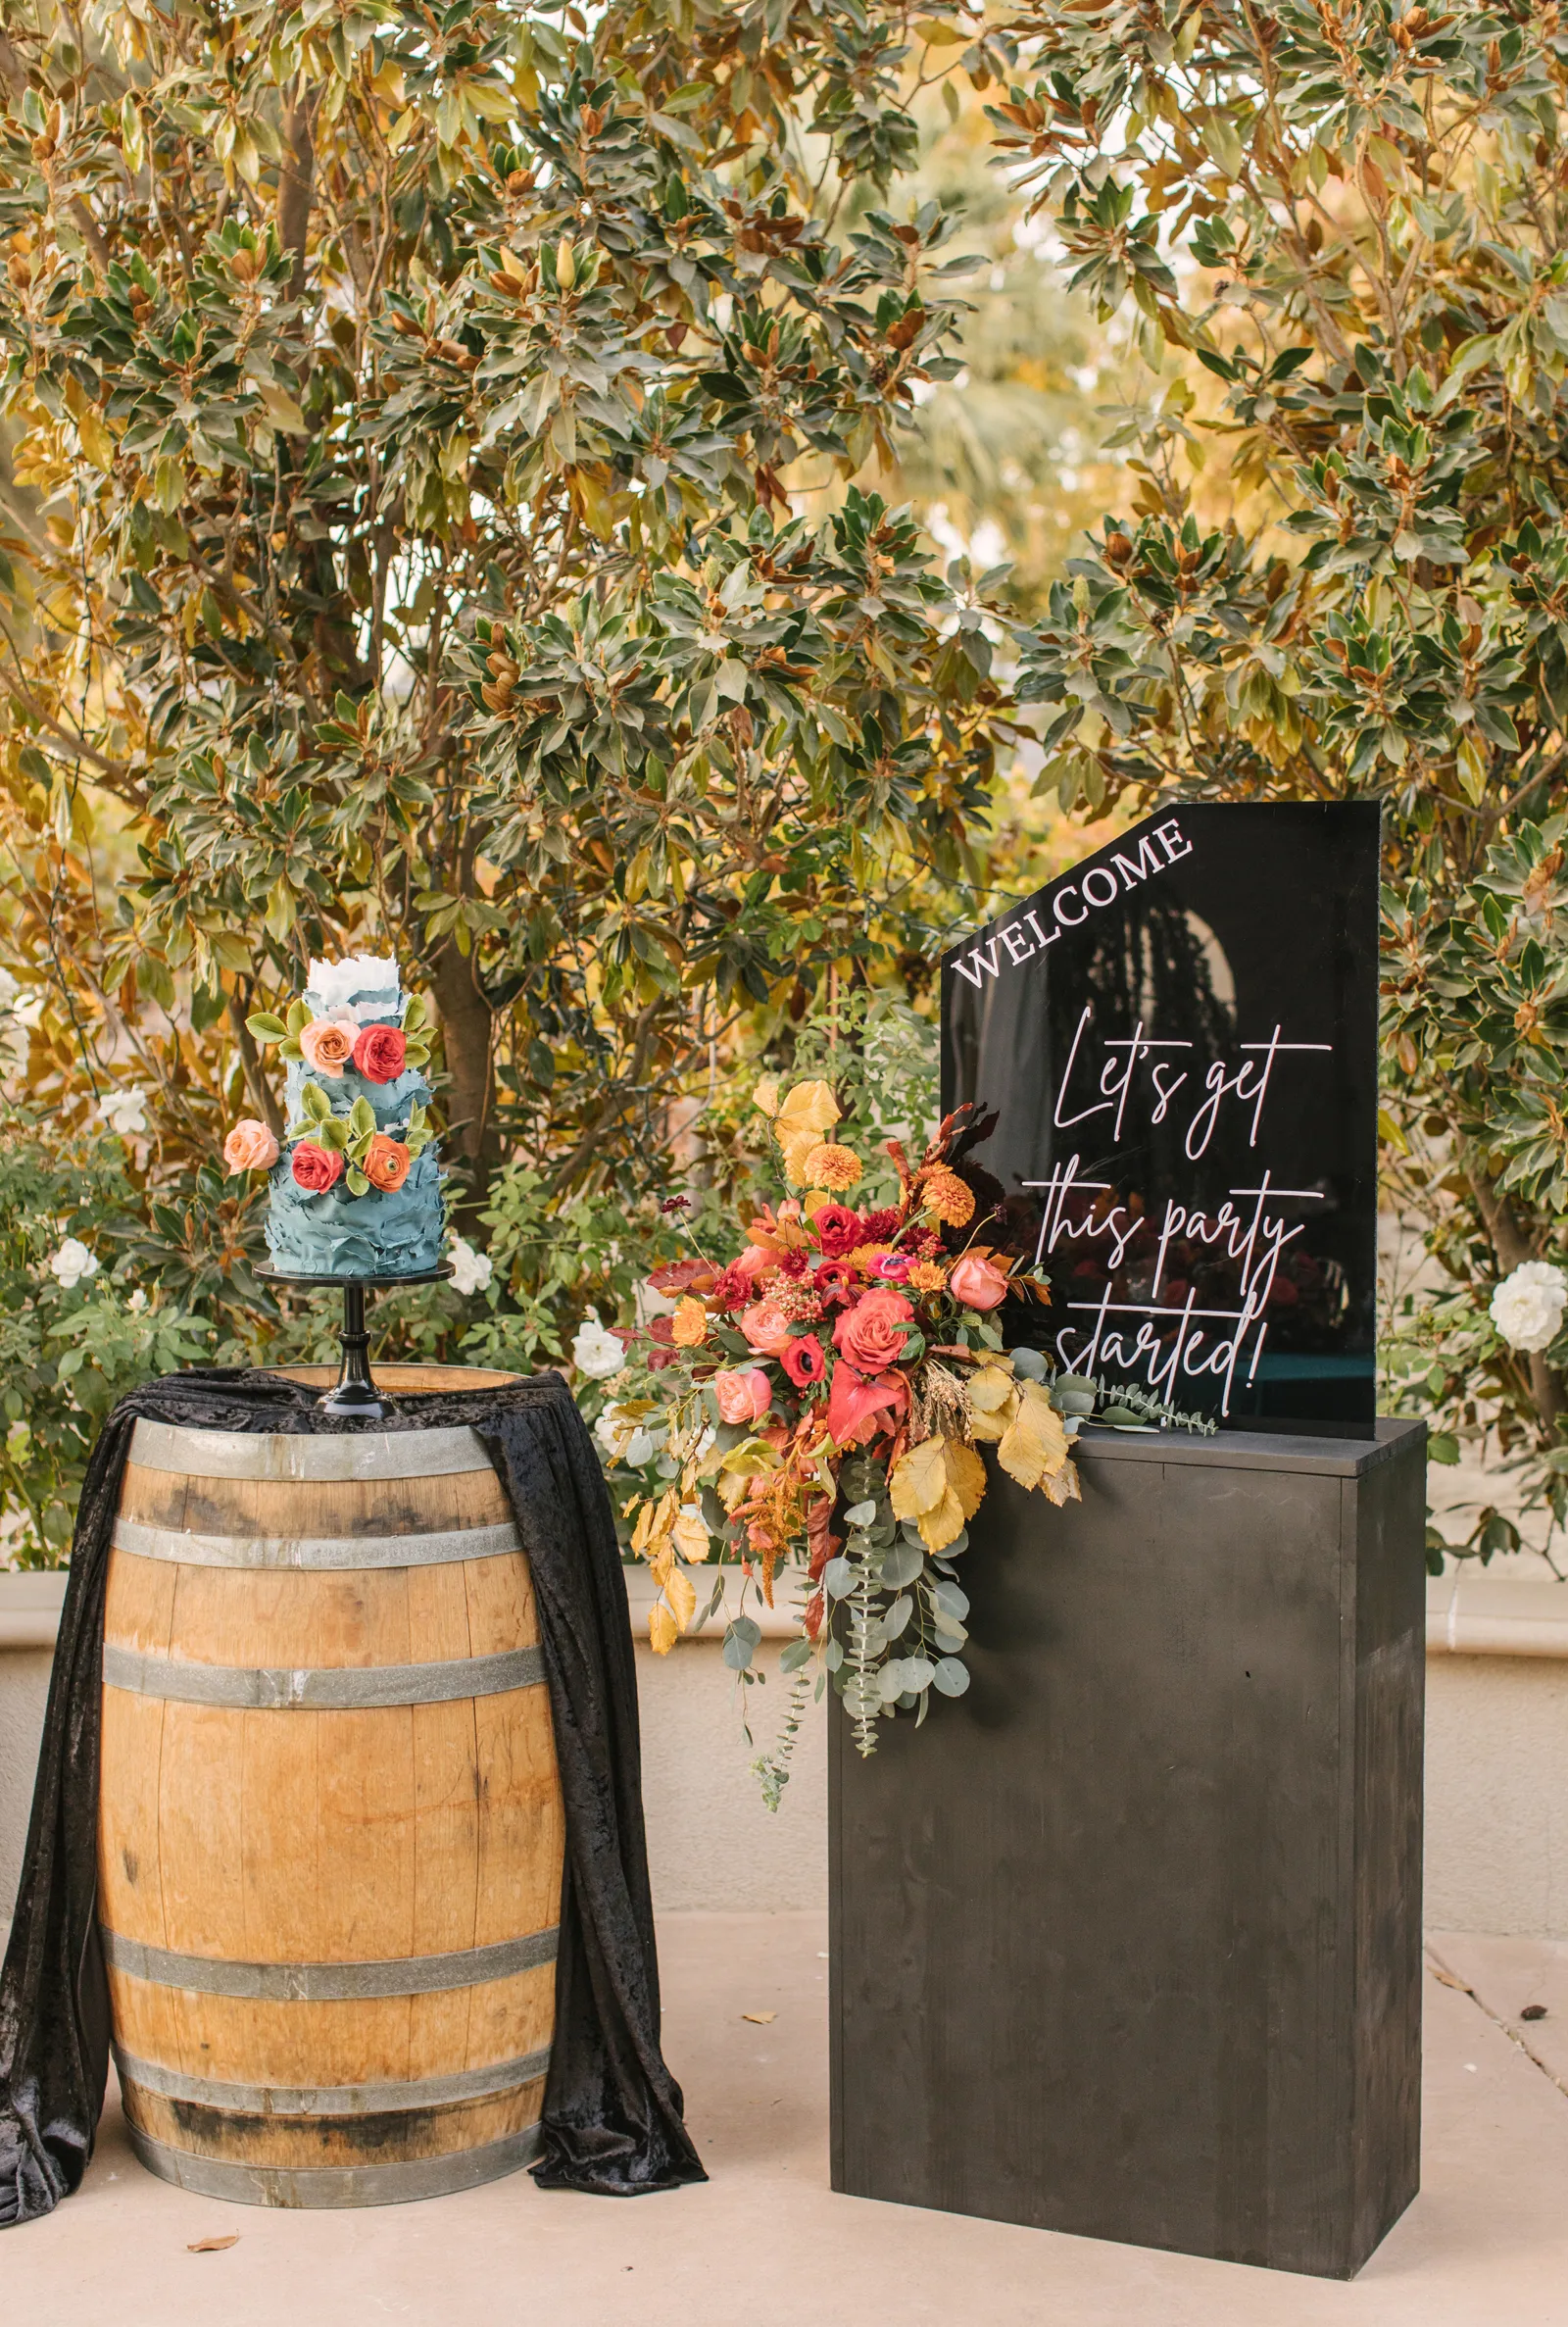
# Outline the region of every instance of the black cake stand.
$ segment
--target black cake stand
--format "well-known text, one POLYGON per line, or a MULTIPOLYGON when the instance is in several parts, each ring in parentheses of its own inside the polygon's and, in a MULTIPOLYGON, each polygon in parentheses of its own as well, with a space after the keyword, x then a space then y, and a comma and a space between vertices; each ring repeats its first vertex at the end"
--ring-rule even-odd
POLYGON ((452 1266, 445 1265, 419 1272, 348 1278, 340 1275, 298 1274, 263 1264, 253 1272, 264 1280, 309 1288, 330 1287, 342 1290, 343 1317, 340 1331, 341 1362, 338 1383, 317 1402, 319 1410, 329 1413, 368 1419, 381 1419, 393 1409, 377 1390, 370 1373, 366 1316, 366 1292, 442 1281, 453 1276, 452 1266))

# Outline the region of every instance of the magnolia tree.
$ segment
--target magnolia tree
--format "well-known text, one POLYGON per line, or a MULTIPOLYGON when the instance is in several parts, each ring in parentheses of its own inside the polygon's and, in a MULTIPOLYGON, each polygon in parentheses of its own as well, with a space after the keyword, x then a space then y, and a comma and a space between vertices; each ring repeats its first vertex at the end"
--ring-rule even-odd
POLYGON ((343 0, 307 8, 11 5, 4 12, 0 205, 9 238, 0 301, 12 485, 0 571, 0 741, 11 971, 49 1000, 33 1038, 32 1088, 74 1120, 127 1080, 149 1090, 167 1244, 215 1297, 260 1297, 243 1269, 256 1222, 212 1160, 237 1112, 279 1120, 246 1019, 284 1009, 312 953, 390 945, 434 1005, 447 1142, 473 1217, 504 1164, 525 1163, 538 1201, 652 1164, 673 1097, 696 1086, 740 1013, 802 1011, 827 964, 864 965, 910 935, 877 904, 899 881, 956 873, 992 769, 990 646, 966 576, 943 577, 909 521, 862 484, 921 388, 955 370, 950 218, 895 199, 917 143, 908 106, 921 83, 985 60, 953 29, 954 8, 639 0, 583 16, 504 0, 343 0))
MULTIPOLYGON (((1100 526, 1026 644, 1021 691, 1044 707, 1047 771, 1066 805, 1140 800, 1167 785, 1199 798, 1374 797, 1386 803, 1386 1157, 1396 1197, 1422 1224, 1442 1284, 1396 1320, 1396 1372, 1438 1424, 1440 1457, 1491 1426, 1560 1519, 1568 1494, 1564 1409, 1568 1166, 1568 152, 1563 123, 1568 28, 1556 8, 1315 0, 1312 5, 1036 3, 1012 18, 1013 65, 991 109, 1001 147, 1102 313, 1132 313, 1156 380, 1141 406, 1117 416, 1131 488, 1120 513, 1100 526), (1530 1270, 1489 1315, 1494 1288, 1522 1266, 1530 1270)), ((1485 1554, 1516 1539, 1508 1518, 1484 1510, 1470 1543, 1485 1554)))

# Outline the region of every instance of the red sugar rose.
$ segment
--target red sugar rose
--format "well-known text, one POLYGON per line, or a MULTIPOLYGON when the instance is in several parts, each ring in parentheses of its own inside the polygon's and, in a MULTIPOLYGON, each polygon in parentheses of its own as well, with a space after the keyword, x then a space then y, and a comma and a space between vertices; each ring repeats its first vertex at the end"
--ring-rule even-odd
POLYGON ((342 1157, 323 1148, 314 1141, 302 1140, 293 1149, 291 1161, 291 1171, 296 1184, 309 1193, 323 1192, 332 1187, 345 1169, 342 1157))
POLYGON ((368 1079, 382 1085, 395 1080, 404 1070, 407 1044, 405 1034, 400 1028, 381 1024, 373 1024, 361 1029, 353 1048, 352 1059, 355 1068, 368 1079))

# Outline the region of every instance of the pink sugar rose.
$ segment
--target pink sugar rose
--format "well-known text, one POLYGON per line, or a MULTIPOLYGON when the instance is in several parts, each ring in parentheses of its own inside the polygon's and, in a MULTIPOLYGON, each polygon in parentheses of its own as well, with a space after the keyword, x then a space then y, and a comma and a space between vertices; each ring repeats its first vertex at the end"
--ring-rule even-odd
POLYGON ((340 1154, 323 1149, 318 1143, 302 1139, 294 1148, 291 1161, 292 1175, 297 1185, 308 1193, 323 1192, 331 1188, 344 1172, 344 1161, 340 1154))
POLYGON ((767 1412, 772 1401, 772 1388, 767 1376, 760 1368, 720 1370, 714 1375, 712 1384, 721 1419, 728 1424, 746 1424, 760 1419, 767 1412))
POLYGON ((267 1125, 256 1118, 241 1118, 228 1133, 223 1146, 223 1159, 229 1174, 269 1168, 278 1160, 279 1143, 267 1125))
POLYGON ((1007 1276, 989 1261, 975 1254, 967 1254, 953 1266, 949 1276, 949 1289, 955 1298, 973 1310, 987 1312, 998 1307, 1007 1293, 1007 1276))
POLYGON ((306 1064, 315 1071, 333 1079, 341 1078, 345 1067, 352 1060, 360 1032, 357 1022, 351 1019, 315 1018, 304 1027, 299 1037, 301 1050, 306 1064))
POLYGON ((778 1357, 789 1347, 791 1339, 790 1320, 774 1301, 764 1298, 743 1311, 738 1320, 740 1329, 751 1347, 761 1354, 778 1357))

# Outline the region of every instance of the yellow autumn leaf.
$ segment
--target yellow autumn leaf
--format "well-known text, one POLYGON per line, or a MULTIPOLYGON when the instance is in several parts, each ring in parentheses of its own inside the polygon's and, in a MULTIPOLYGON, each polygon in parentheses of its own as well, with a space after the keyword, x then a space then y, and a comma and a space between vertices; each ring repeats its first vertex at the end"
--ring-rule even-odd
POLYGON ((813 1079, 795 1085, 779 1105, 775 1122, 775 1133, 781 1144, 807 1131, 819 1135, 840 1119, 841 1111, 829 1085, 825 1080, 813 1079))
POLYGON ((998 1459, 1004 1468, 1021 1484, 1031 1489, 1058 1472, 1067 1460, 1068 1445, 1061 1421, 1042 1387, 1027 1380, 1019 1385, 1018 1406, 1012 1420, 998 1445, 998 1459))
POLYGON ((934 1508, 919 1514, 918 1525, 927 1548, 933 1552, 939 1552, 956 1540, 965 1524, 965 1515, 957 1495, 948 1486, 941 1500, 934 1508))
POLYGON ((907 1450, 894 1468, 889 1484, 893 1512, 901 1519, 915 1519, 939 1506, 948 1490, 946 1462, 947 1442, 941 1434, 936 1434, 907 1450))
POLYGON ((106 473, 113 470, 116 448, 113 436, 95 411, 88 406, 77 418, 77 429, 83 452, 92 464, 106 473))
POLYGON ((779 1107, 779 1093, 777 1077, 765 1076, 758 1083, 753 1095, 753 1104, 766 1115, 771 1117, 777 1114, 779 1107))
POLYGON ((984 1498, 987 1483, 984 1463, 973 1448, 951 1440, 947 1446, 945 1462, 948 1484, 958 1500, 965 1522, 974 1515, 984 1498))
POLYGON ((666 1535, 659 1538, 645 1555, 656 1583, 662 1589, 666 1582, 674 1565, 675 1556, 674 1546, 670 1537, 666 1535))
POLYGON ((999 1365, 989 1364, 975 1371, 965 1385, 970 1408, 972 1435, 977 1440, 988 1443, 1000 1441, 1011 1423, 1017 1409, 1017 1385, 1012 1376, 999 1365))
POLYGON ((649 1622, 650 1644, 656 1654, 664 1655, 670 1651, 679 1637, 679 1628, 670 1609, 662 1601, 650 1611, 649 1622))
POLYGON ((701 1563, 708 1559, 710 1548, 709 1530, 700 1513, 694 1510, 681 1510, 672 1530, 672 1542, 682 1558, 695 1563, 701 1563))
POLYGON ((654 1517, 657 1506, 651 1501, 645 1500, 640 1504, 631 1541, 631 1548, 634 1553, 640 1555, 645 1552, 654 1524, 654 1517))
POLYGON ((697 1597, 694 1585, 683 1569, 675 1566, 666 1580, 663 1589, 664 1600, 671 1609, 681 1633, 687 1630, 696 1612, 697 1597))
POLYGON ((777 1134, 783 1158, 786 1178, 792 1186, 802 1187, 806 1183, 808 1161, 818 1145, 817 1134, 810 1128, 786 1136, 782 1131, 777 1134))
POLYGON ((1054 1475, 1045 1477, 1040 1482, 1040 1490, 1058 1509, 1067 1503, 1081 1500, 1079 1476, 1075 1463, 1068 1459, 1054 1475))

